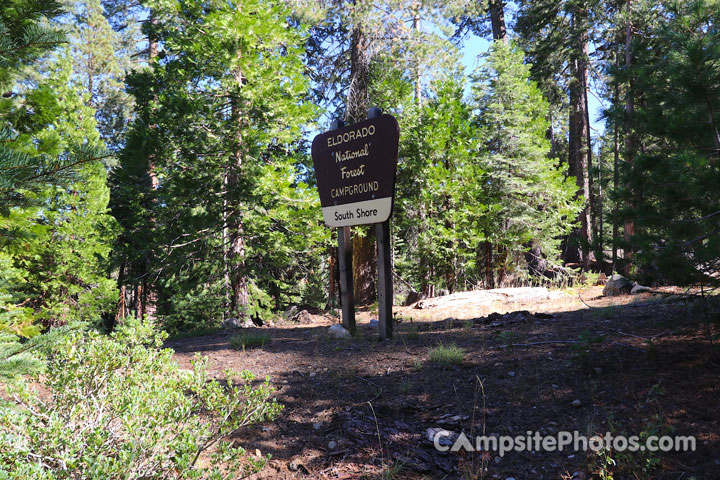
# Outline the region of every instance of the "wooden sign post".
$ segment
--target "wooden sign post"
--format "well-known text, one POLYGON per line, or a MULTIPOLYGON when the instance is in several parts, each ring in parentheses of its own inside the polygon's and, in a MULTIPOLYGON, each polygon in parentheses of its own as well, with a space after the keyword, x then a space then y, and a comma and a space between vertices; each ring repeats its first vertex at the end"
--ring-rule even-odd
POLYGON ((352 281, 352 254, 350 244, 350 225, 375 224, 378 247, 378 276, 379 334, 381 339, 392 338, 392 278, 391 274, 389 218, 392 213, 399 138, 399 128, 397 122, 391 115, 383 114, 379 108, 371 108, 368 113, 368 119, 345 127, 340 120, 335 121, 331 131, 315 136, 312 145, 312 155, 324 219, 328 226, 338 228, 339 257, 343 326, 353 334, 355 330, 355 320, 352 281))

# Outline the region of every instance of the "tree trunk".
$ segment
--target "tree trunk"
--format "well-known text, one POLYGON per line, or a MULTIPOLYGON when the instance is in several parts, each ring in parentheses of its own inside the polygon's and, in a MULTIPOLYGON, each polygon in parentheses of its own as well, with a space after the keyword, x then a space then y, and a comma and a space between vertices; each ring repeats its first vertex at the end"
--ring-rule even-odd
MULTIPOLYGON (((616 119, 614 125, 613 167, 613 191, 617 193, 619 188, 619 152, 620 148, 619 127, 616 119)), ((613 204, 612 247, 612 268, 615 272, 617 263, 617 244, 619 228, 618 213, 618 203, 615 199, 613 204)), ((620 103, 619 83, 617 78, 614 83, 614 102, 616 105, 620 103)), ((616 67, 619 71, 620 63, 620 59, 621 39, 618 39, 618 44, 616 54, 616 67)))
MULTIPOLYGON (((419 62, 414 66, 415 100, 415 101, 419 108, 422 104, 422 98, 421 75, 419 66, 419 62)), ((412 7, 413 15, 413 29, 419 37, 420 27, 420 16, 419 14, 420 6, 418 2, 414 2, 412 7)))
POLYGON ((506 29, 504 15, 504 6, 502 0, 489 0, 489 7, 493 36, 493 40, 497 41, 499 40, 506 41, 506 29))
POLYGON ((569 263, 582 263, 586 269, 590 261, 589 248, 592 242, 592 222, 590 217, 592 210, 591 182, 589 172, 591 161, 591 154, 589 142, 589 116, 587 110, 588 101, 587 94, 587 68, 588 34, 586 26, 586 11, 574 10, 573 15, 573 24, 576 30, 575 51, 570 63, 572 77, 569 89, 570 110, 569 121, 569 166, 570 174, 575 176, 578 189, 577 195, 584 199, 584 206, 579 215, 580 226, 568 239, 565 251, 565 261, 569 263))
POLYGON ((374 302, 377 298, 376 287, 376 259, 375 236, 372 227, 360 227, 366 230, 364 236, 357 233, 352 237, 352 247, 353 279, 355 300, 357 305, 368 305, 374 302))
MULTIPOLYGON (((244 155, 242 131, 245 121, 242 117, 240 99, 236 97, 231 100, 231 116, 235 123, 236 132, 235 137, 236 143, 234 152, 229 159, 226 194, 230 198, 227 225, 229 238, 228 257, 230 264, 229 270, 230 282, 230 312, 239 318, 247 316, 247 308, 249 304, 248 285, 246 273, 245 254, 245 245, 244 226, 242 220, 241 204, 236 198, 232 198, 233 194, 237 192, 242 175, 244 155)), ((242 88, 245 79, 241 71, 235 71, 235 78, 238 88, 242 88)), ((236 54, 241 57, 242 52, 236 54)))
MULTIPOLYGON (((368 87, 370 56, 369 40, 365 35, 362 24, 356 24, 352 32, 350 49, 351 65, 350 82, 347 100, 347 120, 349 124, 361 121, 366 118, 368 106, 368 87)), ((352 240, 353 277, 355 300, 358 305, 371 304, 377 297, 375 286, 376 270, 376 261, 374 239, 374 229, 370 227, 356 227, 352 240), (360 235, 356 229, 363 228, 364 235, 360 235)))
MULTIPOLYGON (((632 125, 634 113, 633 82, 631 74, 628 78, 628 85, 625 110, 626 117, 625 124, 625 161, 631 165, 634 163, 635 150, 636 148, 632 125)), ((624 251, 624 274, 630 274, 632 255, 632 250, 630 243, 635 231, 634 219, 631 217, 626 217, 624 221, 624 239, 626 243, 624 251)), ((632 54, 631 50, 632 38, 632 28, 631 15, 632 11, 631 0, 627 0, 626 8, 627 20, 625 42, 625 68, 629 71, 632 67, 632 54)), ((626 202, 626 207, 632 209, 634 201, 630 200, 626 202)))
POLYGON ((491 289, 495 288, 494 276, 492 244, 487 239, 484 243, 484 261, 485 265, 486 287, 487 289, 491 289))

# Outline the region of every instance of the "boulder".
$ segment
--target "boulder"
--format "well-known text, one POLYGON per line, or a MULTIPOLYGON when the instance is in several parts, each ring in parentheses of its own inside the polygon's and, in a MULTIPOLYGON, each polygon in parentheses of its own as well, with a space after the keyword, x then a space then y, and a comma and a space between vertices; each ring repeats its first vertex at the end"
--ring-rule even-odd
POLYGON ((608 280, 603 290, 603 296, 616 296, 625 295, 630 293, 633 287, 633 282, 622 276, 618 274, 613 274, 608 280))
POLYGON ((244 328, 250 328, 255 326, 252 320, 248 318, 240 319, 234 317, 230 317, 232 318, 225 319, 222 324, 223 328, 231 329, 244 328))
POLYGON ((298 314, 299 310, 297 306, 294 305, 289 307, 283 312, 282 317, 285 320, 289 320, 298 314))
POLYGON ((349 331, 345 329, 341 324, 335 324, 328 328, 328 334, 331 338, 342 339, 350 339, 351 335, 349 331))
POLYGON ((313 321, 312 317, 307 310, 303 310, 301 311, 290 318, 290 321, 295 323, 304 324, 309 324, 313 322, 313 321))
POLYGON ((415 303, 424 298, 423 294, 419 292, 411 291, 408 295, 404 303, 403 302, 403 306, 409 306, 415 303))
POLYGON ((638 294, 643 293, 650 292, 653 290, 649 287, 640 285, 641 284, 635 284, 632 288, 630 292, 632 294, 638 294))

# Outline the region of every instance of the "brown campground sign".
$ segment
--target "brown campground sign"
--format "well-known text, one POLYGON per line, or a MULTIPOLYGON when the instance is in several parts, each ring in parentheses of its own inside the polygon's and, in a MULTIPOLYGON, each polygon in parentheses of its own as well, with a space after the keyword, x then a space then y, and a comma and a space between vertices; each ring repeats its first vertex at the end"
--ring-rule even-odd
POLYGON ((327 226, 334 227, 379 223, 388 219, 392 211, 399 140, 399 125, 393 116, 386 114, 318 135, 314 139, 312 145, 312 155, 324 219, 327 226))

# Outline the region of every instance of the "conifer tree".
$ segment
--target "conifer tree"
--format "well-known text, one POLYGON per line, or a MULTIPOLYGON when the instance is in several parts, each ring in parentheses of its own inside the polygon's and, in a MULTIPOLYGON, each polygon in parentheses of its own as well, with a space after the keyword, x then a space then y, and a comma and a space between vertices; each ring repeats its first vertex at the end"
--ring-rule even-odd
MULTIPOLYGON (((135 96, 138 114, 121 157, 121 165, 114 173, 114 214, 124 227, 119 248, 125 252, 126 266, 146 262, 149 267, 139 274, 151 277, 158 289, 158 314, 171 318, 176 329, 200 318, 211 323, 224 316, 257 317, 270 303, 269 291, 277 295, 277 302, 286 292, 284 283, 315 271, 314 258, 292 259, 285 255, 297 246, 299 224, 308 228, 305 246, 324 241, 315 220, 317 212, 305 208, 315 203, 310 190, 293 170, 298 158, 292 146, 302 132, 301 125, 309 121, 314 111, 304 100, 307 89, 301 56, 305 30, 288 25, 290 12, 283 6, 259 0, 234 7, 222 2, 193 2, 168 8, 155 2, 147 2, 155 21, 147 25, 158 40, 158 52, 152 70, 137 73, 130 78, 130 88, 135 96), (265 269, 293 274, 273 281, 265 269), (289 270, 286 262, 304 266, 289 270), (156 179, 148 176, 150 162, 156 179), (277 232, 295 232, 282 237, 277 232), (277 182, 271 189, 267 182, 277 182)), ((127 285, 142 281, 132 269, 124 271, 127 285)))

